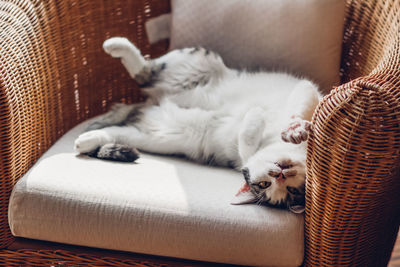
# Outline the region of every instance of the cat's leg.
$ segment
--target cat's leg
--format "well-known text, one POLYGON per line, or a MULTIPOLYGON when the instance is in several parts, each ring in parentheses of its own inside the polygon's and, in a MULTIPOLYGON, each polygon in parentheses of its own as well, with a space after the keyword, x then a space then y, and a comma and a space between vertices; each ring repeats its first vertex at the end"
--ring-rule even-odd
POLYGON ((151 63, 144 58, 138 48, 126 38, 122 37, 114 37, 107 40, 103 43, 103 50, 110 55, 115 58, 120 58, 122 63, 132 78, 137 80, 139 84, 145 83, 151 79, 151 63))
POLYGON ((131 76, 140 84, 147 86, 147 90, 150 95, 170 93, 176 93, 193 89, 199 85, 203 86, 209 83, 217 82, 223 76, 230 71, 224 64, 220 56, 204 48, 187 48, 178 50, 174 50, 158 58, 150 60, 145 59, 135 45, 125 38, 119 37, 107 39, 102 46, 107 53, 116 58, 121 58, 122 63, 126 68, 131 76))
POLYGON ((287 124, 283 129, 281 135, 283 141, 298 144, 308 139, 308 133, 311 128, 311 122, 312 115, 322 96, 319 92, 317 86, 309 81, 303 80, 298 83, 295 88, 290 95, 286 105, 286 109, 284 115, 284 119, 289 122, 287 124))
POLYGON ((101 147, 108 144, 128 144, 127 140, 124 140, 124 137, 133 137, 139 140, 144 135, 136 127, 132 126, 128 127, 114 126, 110 126, 99 129, 91 130, 83 133, 75 140, 74 147, 77 152, 84 154, 91 153, 97 150, 101 147))
POLYGON ((122 125, 135 122, 137 120, 141 113, 140 109, 147 105, 143 103, 135 104, 130 105, 121 103, 117 103, 112 105, 111 109, 106 113, 102 115, 97 119, 89 124, 85 131, 95 130, 115 125, 122 125))
POLYGON ((80 153, 87 154, 97 150, 101 147, 107 144, 121 144, 136 148, 143 151, 164 154, 182 154, 199 161, 204 154, 202 151, 202 143, 206 132, 210 131, 209 123, 212 121, 212 114, 206 111, 197 109, 181 109, 172 103, 169 107, 163 104, 162 106, 152 106, 147 108, 141 116, 140 121, 124 126, 113 126, 87 132, 80 135, 75 142, 75 150, 80 153))
POLYGON ((265 122, 263 114, 266 112, 260 107, 256 107, 249 110, 246 114, 244 118, 240 127, 238 139, 238 149, 242 164, 245 164, 250 157, 256 152, 260 145, 263 134, 265 127, 265 122))
POLYGON ((208 84, 215 84, 230 71, 224 64, 222 59, 219 55, 204 48, 198 47, 193 48, 186 48, 178 50, 174 50, 163 56, 154 60, 158 64, 164 64, 164 70, 159 73, 159 77, 157 77, 159 83, 158 86, 165 88, 172 88, 173 92, 186 91, 190 90, 198 86, 204 86, 208 84))
MULTIPOLYGON (((142 131, 134 126, 112 126, 96 130, 91 131, 81 134, 75 142, 75 150, 80 153, 85 154, 95 151, 107 144, 118 144, 134 148, 151 153, 166 154, 190 154, 190 149, 185 146, 186 141, 184 138, 186 137, 184 133, 174 133, 166 131, 163 133, 142 131)), ((192 143, 194 146, 196 143, 192 143)))

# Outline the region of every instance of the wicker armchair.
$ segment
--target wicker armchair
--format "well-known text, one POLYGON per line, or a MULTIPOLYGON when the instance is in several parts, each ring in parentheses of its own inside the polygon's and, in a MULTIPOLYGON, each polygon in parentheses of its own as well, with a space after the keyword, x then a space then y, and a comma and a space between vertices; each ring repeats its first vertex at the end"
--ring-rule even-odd
MULTIPOLYGON (((118 0, 113 1, 65 0, 9 0, 0 2, 0 221, 0 266, 47 266, 59 264, 78 266, 122 266, 177 265, 176 263, 129 254, 116 254, 120 256, 94 255, 70 246, 50 248, 35 248, 15 249, 12 245, 15 240, 9 231, 7 213, 9 196, 15 183, 58 138, 79 122, 106 111, 112 102, 134 102, 142 99, 137 86, 128 76, 119 62, 111 60, 102 52, 101 43, 110 36, 125 36, 137 44, 147 56, 155 57, 167 51, 167 41, 150 46, 144 31, 144 22, 149 18, 168 12, 170 8, 168 0, 118 0)), ((347 7, 341 69, 342 84, 325 97, 316 110, 313 119, 314 129, 308 144, 306 208, 305 266, 385 266, 389 259, 400 221, 400 0, 347 0, 347 7)))

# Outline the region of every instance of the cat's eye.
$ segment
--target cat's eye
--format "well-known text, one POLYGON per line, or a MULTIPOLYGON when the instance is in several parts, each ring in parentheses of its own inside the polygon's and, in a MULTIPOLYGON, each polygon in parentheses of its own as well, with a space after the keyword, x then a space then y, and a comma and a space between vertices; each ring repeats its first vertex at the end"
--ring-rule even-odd
POLYGON ((265 189, 269 187, 271 184, 272 183, 267 181, 263 181, 259 183, 258 182, 258 186, 262 189, 265 189))
POLYGON ((291 194, 296 195, 300 195, 301 193, 297 188, 293 187, 287 186, 287 189, 291 194))

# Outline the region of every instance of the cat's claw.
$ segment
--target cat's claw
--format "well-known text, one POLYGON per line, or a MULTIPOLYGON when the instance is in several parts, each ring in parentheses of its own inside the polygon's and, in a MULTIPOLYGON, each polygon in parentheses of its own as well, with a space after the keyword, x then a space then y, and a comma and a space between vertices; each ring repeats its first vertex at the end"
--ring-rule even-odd
POLYGON ((108 139, 105 133, 104 133, 100 130, 95 130, 87 132, 86 132, 82 134, 75 140, 74 147, 75 151, 82 154, 91 152, 95 150, 99 147, 107 143, 107 139, 108 139))
POLYGON ((302 142, 307 140, 308 138, 308 134, 311 128, 311 123, 308 121, 300 119, 293 119, 286 129, 284 129, 281 133, 281 137, 283 141, 296 144, 300 144, 302 142))

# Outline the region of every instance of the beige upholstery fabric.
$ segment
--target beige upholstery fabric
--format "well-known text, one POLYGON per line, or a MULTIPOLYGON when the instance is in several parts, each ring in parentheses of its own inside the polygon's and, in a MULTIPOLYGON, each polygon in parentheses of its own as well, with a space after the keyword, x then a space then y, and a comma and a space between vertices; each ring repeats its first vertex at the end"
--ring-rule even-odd
POLYGON ((72 244, 207 261, 249 265, 286 266, 299 266, 303 258, 303 216, 280 210, 252 205, 234 206, 229 204, 232 197, 241 185, 243 180, 240 174, 232 170, 203 166, 180 159, 160 156, 144 155, 136 164, 109 162, 75 155, 71 150, 74 138, 85 127, 81 125, 68 133, 46 153, 39 163, 16 184, 11 197, 9 211, 9 221, 12 232, 15 236, 72 244))
POLYGON ((344 0, 304 0, 300 1, 286 0, 271 0, 265 1, 243 0, 172 0, 171 49, 200 45, 220 53, 226 64, 231 67, 260 68, 283 70, 313 79, 327 93, 339 80, 339 72, 345 4, 344 0))

